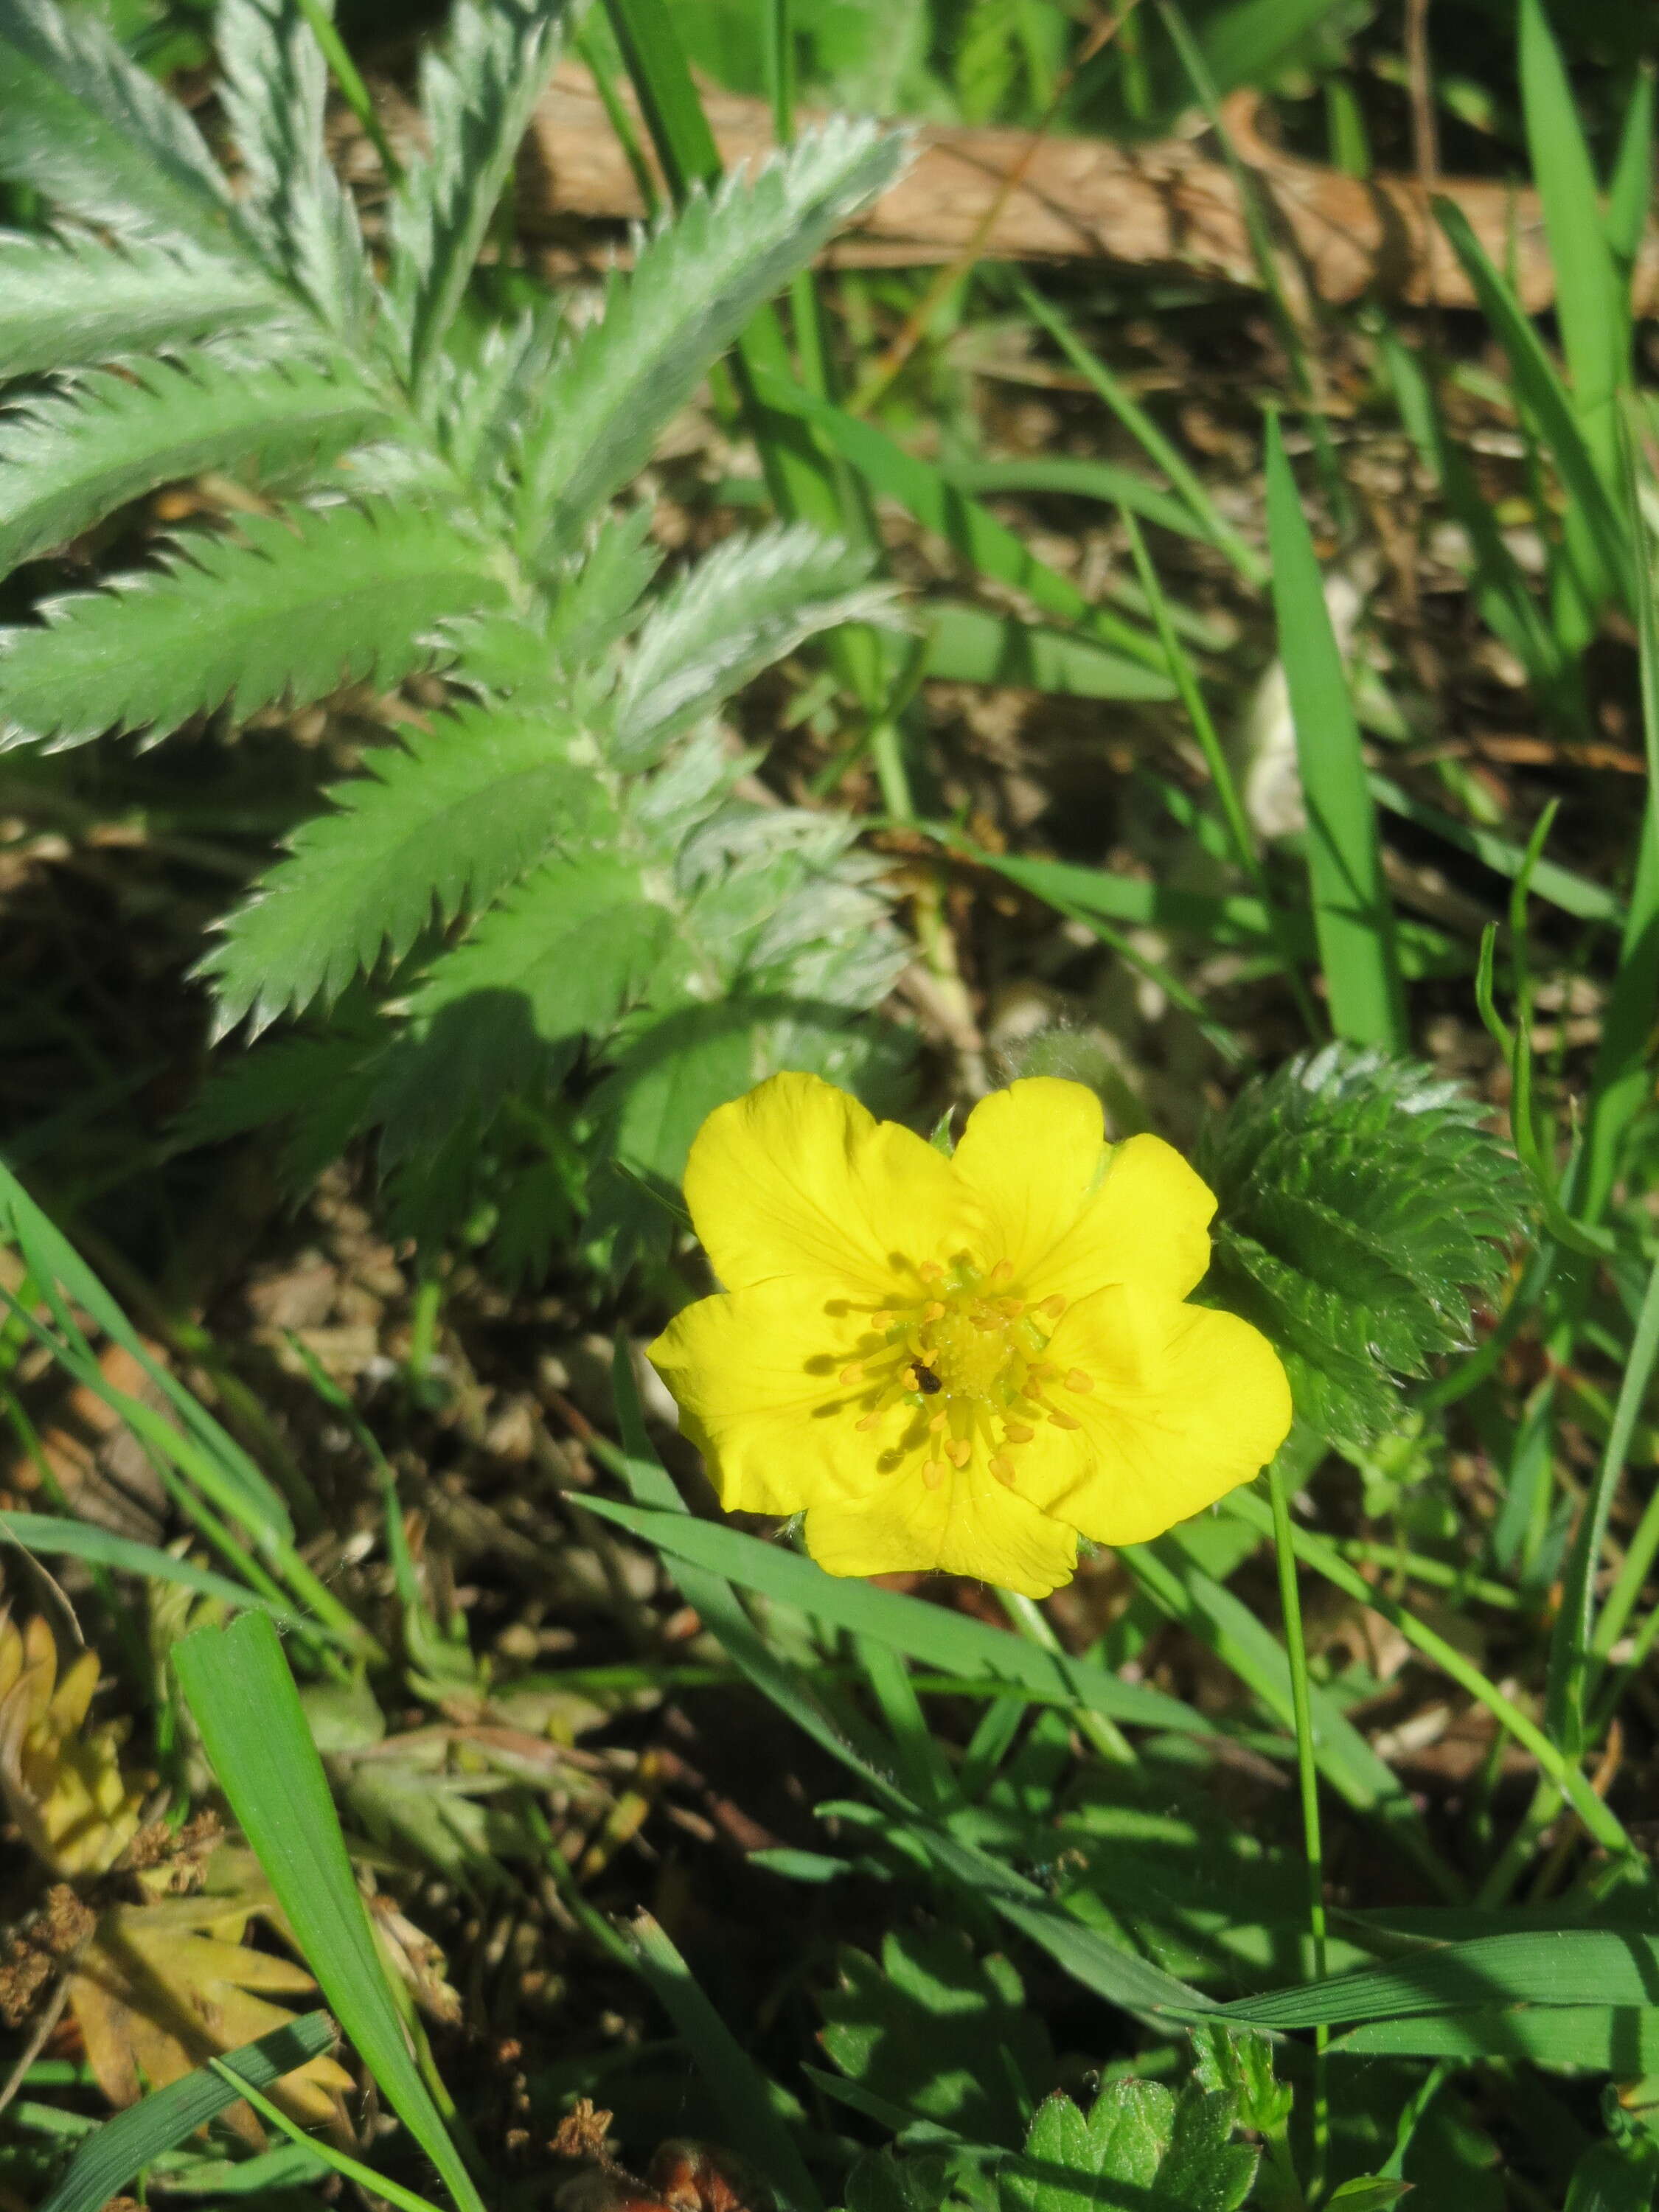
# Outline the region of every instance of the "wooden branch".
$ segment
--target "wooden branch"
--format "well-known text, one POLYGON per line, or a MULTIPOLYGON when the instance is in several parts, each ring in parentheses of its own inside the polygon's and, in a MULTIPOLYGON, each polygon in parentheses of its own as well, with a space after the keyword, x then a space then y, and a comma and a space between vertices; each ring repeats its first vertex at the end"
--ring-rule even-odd
MULTIPOLYGON (((824 258, 840 265, 904 265, 950 261, 969 252, 980 226, 1014 176, 979 251, 985 258, 1078 261, 1176 271, 1246 287, 1258 283, 1239 192, 1227 166, 1182 139, 1125 148, 1100 140, 1033 136, 1019 131, 928 125, 915 131, 916 158, 906 175, 834 243, 824 258)), ((1371 295, 1419 306, 1472 307, 1474 295, 1415 179, 1395 175, 1362 181, 1283 154, 1256 134, 1251 96, 1230 102, 1227 119, 1235 149, 1260 188, 1279 238, 1312 292, 1331 302, 1371 295)), ((520 166, 520 224, 528 236, 556 235, 572 216, 637 217, 643 210, 634 178, 586 72, 562 66, 536 115, 520 166)), ((1535 311, 1553 299, 1553 277, 1537 193, 1482 179, 1439 179, 1437 189, 1460 205, 1497 267, 1513 270, 1523 304, 1535 311)), ((763 158, 774 143, 768 104, 706 89, 703 100, 725 164, 763 158)), ((1659 311, 1659 231, 1649 230, 1638 261, 1636 291, 1643 312, 1659 311)))

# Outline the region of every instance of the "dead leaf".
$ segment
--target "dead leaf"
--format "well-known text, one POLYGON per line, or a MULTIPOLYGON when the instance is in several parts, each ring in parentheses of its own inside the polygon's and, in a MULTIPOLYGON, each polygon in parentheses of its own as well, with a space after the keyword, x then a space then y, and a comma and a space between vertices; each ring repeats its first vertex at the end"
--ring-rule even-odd
POLYGON ((59 1680, 58 1649, 44 1620, 33 1617, 20 1632, 6 1613, 0 1613, 0 1794, 28 1846, 54 1875, 74 1876, 106 1873, 122 1856, 139 1827, 140 1799, 125 1784, 118 1753, 125 1732, 120 1723, 87 1728, 88 1710, 101 1670, 98 1656, 90 1650, 81 1652, 59 1680))
MULTIPOLYGON (((238 1895, 208 1894, 140 1905, 118 1905, 106 1910, 70 1975, 69 2002, 84 2039, 88 2060, 100 2087, 113 2105, 124 2107, 215 2057, 291 2022, 295 2014, 272 1998, 310 1994, 317 1985, 298 1963, 250 1947, 238 1939, 251 1917, 267 1909, 269 1893, 238 1895)), ((325 2054, 283 2077, 270 2094, 301 2126, 325 2128, 336 2140, 351 2140, 342 2100, 354 2086, 350 2074, 325 2054)), ((226 2114, 230 2125, 250 2143, 263 2144, 263 2130, 246 2103, 238 2102, 226 2114)))

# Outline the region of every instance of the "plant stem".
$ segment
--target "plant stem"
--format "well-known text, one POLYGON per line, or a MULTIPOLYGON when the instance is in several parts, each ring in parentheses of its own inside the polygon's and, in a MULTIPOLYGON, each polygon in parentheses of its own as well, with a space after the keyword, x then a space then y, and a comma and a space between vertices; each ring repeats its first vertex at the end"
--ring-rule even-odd
MULTIPOLYGON (((1000 1589, 998 1597, 1012 1624, 1024 1638, 1044 1650, 1063 1656, 1063 1646, 1045 1614, 1033 1599, 1000 1589)), ((1105 1716, 1075 1707, 1072 1714, 1073 1726, 1109 1764, 1135 1765, 1135 1751, 1114 1723, 1105 1716)))
MULTIPOLYGON (((1309 1919, 1315 1980, 1326 1978, 1328 1959, 1322 1834, 1306 1650, 1285 1475, 1280 1457, 1277 1455, 1267 1469, 1282 1611, 1291 1679, 1307 1877, 1309 1919)), ((1308 2194, 1315 2203, 1322 2194, 1328 2159, 1329 2118, 1327 2074, 1328 2027, 1315 2029, 1311 2160, 1308 2194)))

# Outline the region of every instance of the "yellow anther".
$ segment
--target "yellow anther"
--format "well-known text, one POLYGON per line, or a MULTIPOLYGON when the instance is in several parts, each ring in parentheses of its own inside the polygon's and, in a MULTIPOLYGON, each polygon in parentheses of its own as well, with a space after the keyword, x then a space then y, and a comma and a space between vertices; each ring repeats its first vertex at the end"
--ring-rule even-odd
POLYGON ((949 1457, 958 1468, 965 1468, 971 1456, 972 1447, 968 1440, 962 1438, 954 1438, 946 1443, 945 1449, 949 1457))
POLYGON ((943 1303, 933 1301, 925 1309, 921 1317, 924 1323, 935 1322, 944 1317, 946 1309, 943 1303))
POLYGON ((1018 1319, 1025 1311, 1024 1302, 1016 1299, 1009 1298, 1000 1302, 1000 1311, 1005 1318, 1011 1321, 1018 1319))
POLYGON ((880 1411, 875 1411, 863 1417, 855 1425, 859 1431, 867 1431, 874 1428, 878 1423, 881 1418, 880 1411))
POLYGON ((1048 1417, 1052 1423, 1064 1430, 1075 1431, 1080 1428, 1081 1424, 1073 1415, 1058 1409, 1051 1409, 1048 1417))
POLYGON ((865 1370, 863 1364, 854 1362, 842 1370, 839 1380, 842 1385, 851 1385, 860 1382, 864 1377, 865 1370))
POLYGON ((1054 1294, 1041 1302, 1038 1310, 1057 1319, 1065 1310, 1068 1302, 1063 1295, 1054 1294))
POLYGON ((995 1478, 1006 1486, 1012 1487, 1015 1482, 1016 1471, 1013 1464, 1004 1454, 992 1455, 988 1462, 990 1470, 995 1478))
POLYGON ((948 1416, 944 1409, 939 1409, 930 1417, 928 1426, 930 1431, 935 1433, 942 1431, 946 1425, 948 1416))
POLYGON ((1074 1367, 1067 1374, 1065 1379, 1065 1386, 1072 1392, 1081 1395, 1090 1393, 1094 1388, 1094 1379, 1085 1371, 1074 1367))
POLYGON ((1005 1441, 1015 1444, 1023 1443, 1030 1440, 1036 1432, 1033 1427, 1024 1424, 1010 1423, 1005 1426, 1005 1441))
POLYGON ((906 1367, 903 1378, 904 1386, 907 1390, 913 1392, 920 1392, 921 1385, 918 1374, 915 1366, 906 1367))
POLYGON ((942 1483, 945 1471, 944 1463, 937 1460, 931 1459, 923 1463, 922 1475, 925 1485, 930 1491, 938 1489, 942 1483))
POLYGON ((945 1271, 940 1263, 932 1261, 921 1262, 916 1271, 922 1280, 930 1282, 941 1280, 945 1271))
POLYGON ((991 1279, 994 1282, 1000 1282, 1011 1279, 1014 1272, 1012 1261, 1005 1258, 999 1261, 991 1271, 991 1279))

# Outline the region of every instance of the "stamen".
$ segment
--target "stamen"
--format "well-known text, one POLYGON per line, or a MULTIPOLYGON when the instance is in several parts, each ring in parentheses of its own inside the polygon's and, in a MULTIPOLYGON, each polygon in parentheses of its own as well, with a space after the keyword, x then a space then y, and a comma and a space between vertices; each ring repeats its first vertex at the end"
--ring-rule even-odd
POLYGON ((1066 1386, 1069 1390, 1079 1395, 1090 1393, 1094 1388, 1094 1379, 1085 1371, 1076 1367, 1069 1371, 1065 1379, 1066 1386))
POLYGON ((1016 1471, 1012 1462, 1004 1455, 999 1454, 992 1456, 988 1463, 991 1473, 1006 1486, 1013 1487, 1016 1476, 1016 1471))
POLYGON ((930 1490, 937 1490, 942 1483, 945 1471, 944 1462, 931 1459, 923 1463, 922 1475, 925 1485, 930 1490))
POLYGON ((874 1428, 878 1423, 881 1418, 881 1411, 878 1410, 868 1414, 860 1419, 855 1425, 860 1431, 867 1431, 874 1428))
POLYGON ((1006 1318, 1012 1321, 1019 1318, 1025 1310, 1024 1302, 1009 1297, 1000 1302, 1000 1310, 1006 1318))
POLYGON ((842 1371, 839 1380, 842 1385, 851 1385, 862 1381, 865 1372, 864 1364, 856 1362, 850 1364, 842 1371))
POLYGON ((1041 1302, 1038 1310, 1057 1319, 1066 1310, 1068 1301, 1063 1295, 1055 1294, 1041 1302))
POLYGON ((921 1385, 917 1370, 915 1366, 906 1367, 904 1374, 904 1382, 906 1389, 912 1392, 920 1392, 921 1385))
POLYGON ((1074 1431, 1080 1429, 1082 1424, 1073 1416, 1059 1409, 1050 1409, 1048 1418, 1053 1424, 1063 1430, 1074 1431))
POLYGON ((931 1282, 940 1280, 944 1278, 945 1269, 941 1264, 933 1260, 920 1263, 917 1272, 922 1280, 931 1282))
POLYGON ((999 1261, 991 1271, 991 1281, 1000 1282, 1011 1279, 1014 1272, 1012 1263, 1006 1258, 999 1261))
POLYGON ((942 1431, 947 1425, 948 1415, 942 1407, 930 1417, 928 1426, 931 1432, 937 1433, 942 1431))
POLYGON ((943 1318, 947 1309, 941 1302, 933 1301, 924 1310, 921 1318, 924 1323, 933 1322, 943 1318))
POLYGON ((952 1438, 945 1443, 945 1449, 949 1457, 959 1469, 966 1467, 971 1456, 972 1447, 970 1442, 964 1438, 952 1438))
POLYGON ((1030 1440, 1036 1432, 1033 1427, 1024 1424, 1010 1423, 1005 1425, 1005 1441, 1016 1444, 1023 1443, 1030 1440))

